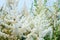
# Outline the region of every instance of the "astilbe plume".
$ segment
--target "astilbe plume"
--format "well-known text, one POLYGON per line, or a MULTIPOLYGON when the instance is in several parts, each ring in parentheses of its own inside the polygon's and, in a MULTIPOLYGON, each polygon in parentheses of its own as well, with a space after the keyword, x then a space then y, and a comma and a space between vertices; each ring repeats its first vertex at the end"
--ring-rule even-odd
POLYGON ((0 11, 0 39, 3 40, 59 40, 60 35, 59 31, 60 33, 60 28, 59 30, 60 26, 60 12, 58 7, 58 3, 56 1, 53 6, 48 8, 49 7, 46 7, 46 4, 47 0, 44 0, 43 4, 41 0, 34 0, 34 4, 33 2, 34 6, 33 4, 34 8, 34 12, 32 9, 33 14, 32 12, 33 16, 31 16, 26 8, 26 6, 24 3, 24 7, 23 7, 21 12, 20 13, 17 9, 17 5, 19 0, 18 1, 16 0, 6 0, 6 5, 1 8, 0 11), (53 8, 52 12, 49 8, 53 8))

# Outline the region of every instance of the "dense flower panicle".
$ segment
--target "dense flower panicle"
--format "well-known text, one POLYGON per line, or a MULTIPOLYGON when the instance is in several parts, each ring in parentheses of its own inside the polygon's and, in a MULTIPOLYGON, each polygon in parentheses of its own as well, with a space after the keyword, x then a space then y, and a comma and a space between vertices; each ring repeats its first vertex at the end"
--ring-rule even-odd
POLYGON ((41 0, 38 0, 38 1, 35 0, 34 1, 36 5, 35 6, 36 9, 34 9, 34 11, 33 11, 34 13, 33 14, 34 14, 34 16, 32 16, 29 14, 30 12, 28 12, 28 10, 26 9, 26 5, 24 4, 24 7, 22 8, 22 11, 19 13, 17 9, 17 4, 18 4, 19 0, 6 0, 6 5, 5 6, 3 6, 3 8, 2 7, 0 7, 0 37, 2 37, 2 39, 1 40, 5 38, 7 38, 8 40, 47 40, 48 39, 48 40, 55 40, 56 35, 59 33, 56 33, 57 31, 60 32, 60 29, 59 29, 60 28, 60 12, 59 11, 57 11, 59 8, 57 8, 57 5, 56 6, 52 6, 52 7, 54 10, 51 11, 51 10, 46 7, 46 5, 44 4, 44 2, 42 3, 42 1, 41 0), (38 2, 36 3, 36 2, 38 2), (48 37, 50 37, 48 38, 48 37), (58 29, 57 29, 58 28, 58 29), (55 35, 56 34, 56 35, 55 35), (47 37, 46 37, 47 36, 47 37), (47 39, 46 39, 47 38, 47 39), (54 38, 54 39, 53 39, 54 38))

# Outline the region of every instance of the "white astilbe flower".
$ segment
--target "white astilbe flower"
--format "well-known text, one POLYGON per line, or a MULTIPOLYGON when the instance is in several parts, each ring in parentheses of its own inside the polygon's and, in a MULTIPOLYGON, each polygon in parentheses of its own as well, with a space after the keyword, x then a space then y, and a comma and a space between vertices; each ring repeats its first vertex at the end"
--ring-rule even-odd
POLYGON ((10 36, 2 32, 0 32, 0 36, 3 36, 5 38, 10 36))
POLYGON ((51 39, 52 35, 52 28, 50 27, 47 29, 46 29, 38 34, 41 35, 38 37, 42 37, 42 38, 49 34, 51 39))
POLYGON ((38 38, 38 40, 44 40, 44 38, 38 38))
POLYGON ((38 37, 35 33, 31 33, 27 35, 27 39, 25 40, 37 40, 38 38, 38 37), (33 34, 34 34, 34 35, 33 36, 33 34))
MULTIPOLYGON (((0 11, 0 36, 7 37, 7 38, 13 38, 8 40, 18 40, 19 39, 19 40, 46 40, 44 38, 46 35, 49 35, 49 38, 52 39, 52 35, 53 35, 53 28, 55 26, 56 27, 56 25, 55 24, 57 24, 58 26, 60 26, 60 12, 58 12, 55 14, 55 12, 52 11, 52 12, 49 9, 45 7, 42 2, 41 3, 39 1, 41 1, 41 0, 37 1, 38 4, 37 4, 38 6, 37 6, 38 8, 37 8, 37 11, 33 11, 34 12, 34 14, 36 13, 36 15, 35 16, 31 16, 28 11, 27 11, 25 6, 23 8, 22 12, 20 13, 18 12, 18 10, 17 10, 17 5, 19 0, 6 0, 6 5, 2 8, 2 10, 0 11), (38 9, 39 9, 39 13, 38 13, 38 9), (40 4, 39 4, 40 3, 40 4), (41 3, 42 3, 42 4, 41 3), (41 5, 40 4, 41 4, 41 5), (56 19, 56 20, 55 20, 56 19)), ((53 10, 56 11, 56 10, 53 10)), ((55 8, 54 8, 55 9, 55 8)))

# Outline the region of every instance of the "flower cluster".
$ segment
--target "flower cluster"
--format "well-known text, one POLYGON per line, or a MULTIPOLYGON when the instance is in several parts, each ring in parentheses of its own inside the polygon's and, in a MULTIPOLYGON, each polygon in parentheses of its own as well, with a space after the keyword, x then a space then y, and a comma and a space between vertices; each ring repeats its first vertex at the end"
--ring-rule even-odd
POLYGON ((17 10, 17 5, 19 0, 17 1, 17 0, 6 0, 6 5, 2 7, 2 8, 0 9, 0 38, 1 40, 59 40, 59 37, 58 36, 60 35, 60 33, 57 32, 60 32, 60 29, 59 28, 60 28, 60 12, 56 2, 56 4, 54 4, 54 6, 50 7, 53 8, 53 11, 52 11, 50 9, 46 7, 46 5, 44 3, 46 3, 46 1, 44 3, 43 4, 41 0, 38 0, 38 1, 34 0, 35 9, 34 9, 33 14, 36 14, 32 16, 30 14, 24 5, 24 8, 21 8, 24 9, 21 12, 18 12, 18 10, 17 10), (40 5, 40 4, 42 4, 40 5), (40 3, 41 2, 41 3, 40 3))

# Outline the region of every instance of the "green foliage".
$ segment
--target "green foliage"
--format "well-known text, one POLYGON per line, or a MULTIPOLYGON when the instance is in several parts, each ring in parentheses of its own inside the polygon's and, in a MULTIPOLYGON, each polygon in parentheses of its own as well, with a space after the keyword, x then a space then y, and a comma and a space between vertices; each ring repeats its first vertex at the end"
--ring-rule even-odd
POLYGON ((44 0, 44 4, 48 3, 47 2, 47 0, 44 0))
POLYGON ((34 0, 34 6, 35 6, 39 5, 37 4, 37 0, 34 0))
POLYGON ((50 39, 49 35, 47 35, 43 38, 46 40, 50 40, 50 39))

